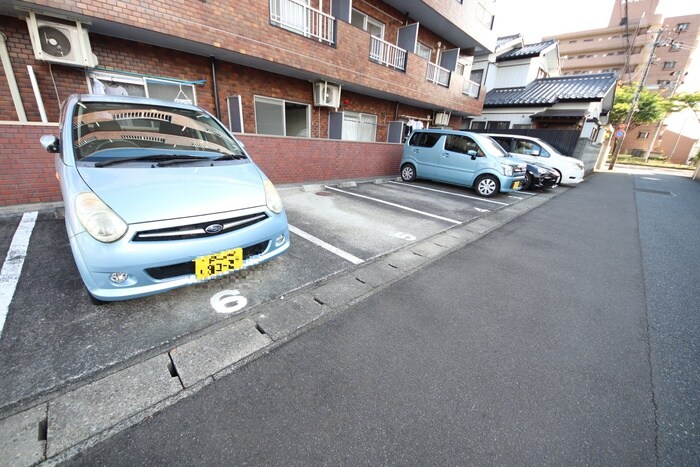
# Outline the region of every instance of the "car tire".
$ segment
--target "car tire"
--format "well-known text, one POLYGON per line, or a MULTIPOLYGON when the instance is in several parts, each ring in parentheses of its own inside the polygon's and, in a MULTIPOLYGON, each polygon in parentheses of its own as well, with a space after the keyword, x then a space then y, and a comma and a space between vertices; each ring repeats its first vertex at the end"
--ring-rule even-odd
POLYGON ((525 190, 529 190, 531 187, 533 182, 533 178, 527 171, 525 174, 525 178, 523 182, 522 189, 525 190))
POLYGON ((496 194, 500 192, 500 184, 499 179, 492 175, 482 175, 475 181, 474 188, 478 195, 488 198, 495 196, 496 194))
POLYGON ((412 164, 408 163, 401 166, 401 177, 403 181, 408 182, 413 182, 416 178, 416 169, 412 164))

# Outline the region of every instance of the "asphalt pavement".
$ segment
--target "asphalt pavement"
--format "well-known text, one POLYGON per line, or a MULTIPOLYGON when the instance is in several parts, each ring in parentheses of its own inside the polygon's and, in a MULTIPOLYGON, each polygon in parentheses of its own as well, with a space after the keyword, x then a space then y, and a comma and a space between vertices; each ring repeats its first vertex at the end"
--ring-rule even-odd
POLYGON ((195 393, 67 460, 68 465, 495 465, 698 465, 700 457, 700 371, 697 266, 700 255, 700 184, 684 177, 641 171, 637 173, 602 172, 500 228, 427 264, 379 291, 353 303, 303 333, 208 384, 195 393))

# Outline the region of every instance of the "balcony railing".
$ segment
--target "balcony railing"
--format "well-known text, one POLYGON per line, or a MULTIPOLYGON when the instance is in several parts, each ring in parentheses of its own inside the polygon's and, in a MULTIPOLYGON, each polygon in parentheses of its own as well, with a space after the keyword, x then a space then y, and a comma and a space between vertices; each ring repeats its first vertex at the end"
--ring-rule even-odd
POLYGON ((406 57, 407 53, 405 49, 400 48, 377 37, 371 35, 370 50, 370 59, 392 68, 405 71, 406 57))
POLYGON ((435 64, 428 62, 427 67, 426 80, 445 87, 449 87, 450 71, 435 64))
POLYGON ((312 38, 324 43, 333 44, 334 40, 335 18, 321 11, 298 2, 294 0, 270 0, 270 19, 272 23, 301 35, 312 38))
POLYGON ((466 80, 464 84, 463 93, 471 97, 479 99, 480 86, 481 87, 479 83, 470 80, 466 80))

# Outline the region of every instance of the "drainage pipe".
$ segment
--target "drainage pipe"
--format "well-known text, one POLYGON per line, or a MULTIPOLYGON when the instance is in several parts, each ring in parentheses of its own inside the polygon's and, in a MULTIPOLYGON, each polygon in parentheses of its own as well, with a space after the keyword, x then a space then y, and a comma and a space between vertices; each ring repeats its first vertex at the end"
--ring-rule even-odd
POLYGON ((218 120, 221 120, 221 117, 219 101, 219 95, 216 74, 216 60, 214 56, 211 56, 210 59, 212 78, 214 96, 215 106, 215 113, 218 120))

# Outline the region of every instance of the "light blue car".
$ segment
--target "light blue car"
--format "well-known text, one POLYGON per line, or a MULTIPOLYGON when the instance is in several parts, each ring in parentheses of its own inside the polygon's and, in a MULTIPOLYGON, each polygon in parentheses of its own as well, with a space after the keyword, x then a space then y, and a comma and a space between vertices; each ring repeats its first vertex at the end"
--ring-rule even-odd
POLYGON ((290 245, 287 218, 281 199, 273 185, 249 157, 243 147, 225 127, 209 113, 196 106, 152 99, 114 96, 71 95, 62 109, 58 138, 47 134, 41 138, 42 146, 56 155, 55 164, 65 206, 65 220, 69 241, 76 264, 93 303, 136 298, 203 281, 264 262, 285 252, 290 245))
POLYGON ((509 155, 491 138, 478 134, 464 131, 444 129, 422 129, 412 132, 405 144, 400 165, 400 173, 403 180, 409 182, 419 178, 460 185, 473 188, 480 196, 491 197, 501 192, 521 191, 523 186, 527 167, 526 163, 509 155))

